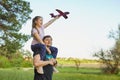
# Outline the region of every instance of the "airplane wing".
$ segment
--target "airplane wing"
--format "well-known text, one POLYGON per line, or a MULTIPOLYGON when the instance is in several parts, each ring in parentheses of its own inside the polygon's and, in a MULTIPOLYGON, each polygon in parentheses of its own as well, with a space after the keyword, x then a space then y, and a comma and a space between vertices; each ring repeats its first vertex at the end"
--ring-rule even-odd
POLYGON ((57 9, 55 10, 62 15, 64 14, 61 10, 57 9))
POLYGON ((51 17, 55 17, 55 16, 52 12, 51 15, 50 13, 51 17))
POLYGON ((70 13, 68 12, 62 12, 61 10, 57 9, 56 10, 57 12, 66 19, 68 18, 67 15, 68 14, 70 13))

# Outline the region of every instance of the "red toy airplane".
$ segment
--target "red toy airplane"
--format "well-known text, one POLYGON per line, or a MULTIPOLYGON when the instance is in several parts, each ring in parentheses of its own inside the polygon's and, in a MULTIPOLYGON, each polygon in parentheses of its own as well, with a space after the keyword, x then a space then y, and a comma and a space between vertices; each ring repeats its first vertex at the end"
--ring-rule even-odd
POLYGON ((55 10, 60 14, 56 15, 52 14, 54 13, 49 14, 51 15, 51 17, 55 18, 57 16, 62 16, 66 19, 68 18, 67 14, 68 16, 69 12, 62 12, 61 10, 57 9, 55 10))

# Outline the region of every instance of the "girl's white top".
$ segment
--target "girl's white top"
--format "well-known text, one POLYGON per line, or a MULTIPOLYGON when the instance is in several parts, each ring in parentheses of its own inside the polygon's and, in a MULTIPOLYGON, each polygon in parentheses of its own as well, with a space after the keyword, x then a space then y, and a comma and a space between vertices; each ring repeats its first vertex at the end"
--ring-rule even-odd
MULTIPOLYGON (((32 34, 32 35, 36 33, 38 33, 41 39, 42 40, 44 36, 44 27, 42 25, 38 30, 35 28, 33 28, 31 32, 32 34)), ((39 43, 34 36, 31 44, 31 45, 38 44, 39 43)))

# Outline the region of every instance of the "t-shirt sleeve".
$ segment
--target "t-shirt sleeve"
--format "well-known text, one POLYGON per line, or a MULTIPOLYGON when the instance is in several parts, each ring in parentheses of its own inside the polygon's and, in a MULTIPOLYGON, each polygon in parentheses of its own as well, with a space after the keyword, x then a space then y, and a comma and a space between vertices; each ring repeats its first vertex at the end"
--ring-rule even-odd
POLYGON ((56 58, 57 57, 58 49, 58 48, 51 46, 50 48, 53 58, 56 58))
POLYGON ((34 27, 32 30, 32 35, 36 33, 38 33, 38 32, 34 27))

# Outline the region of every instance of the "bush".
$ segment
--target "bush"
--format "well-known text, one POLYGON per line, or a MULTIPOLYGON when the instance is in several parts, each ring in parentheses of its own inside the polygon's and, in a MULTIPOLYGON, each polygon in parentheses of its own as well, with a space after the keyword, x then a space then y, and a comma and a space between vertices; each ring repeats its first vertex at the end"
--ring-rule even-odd
POLYGON ((11 65, 8 59, 9 58, 3 57, 5 56, 0 56, 0 68, 7 68, 11 67, 11 65))
POLYGON ((12 60, 11 58, 11 62, 10 60, 12 67, 22 67, 21 64, 23 62, 23 58, 16 58, 18 59, 13 58, 12 60))
POLYGON ((33 65, 31 61, 23 61, 21 65, 23 67, 33 67, 33 65))

